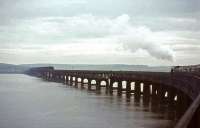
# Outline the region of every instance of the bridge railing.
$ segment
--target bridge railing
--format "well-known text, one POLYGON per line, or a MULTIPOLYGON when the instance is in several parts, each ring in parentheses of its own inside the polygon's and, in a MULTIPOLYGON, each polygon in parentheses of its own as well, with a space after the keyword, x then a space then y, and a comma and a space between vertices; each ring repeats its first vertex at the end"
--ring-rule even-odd
MULTIPOLYGON (((197 115, 200 108, 200 93, 196 99, 195 99, 191 105, 187 110, 183 116, 181 118, 175 127, 176 128, 195 128, 193 127, 199 128, 200 126, 198 122, 193 122, 193 119, 198 117, 195 116, 196 113, 197 115)), ((194 119, 198 121, 200 119, 194 119)))

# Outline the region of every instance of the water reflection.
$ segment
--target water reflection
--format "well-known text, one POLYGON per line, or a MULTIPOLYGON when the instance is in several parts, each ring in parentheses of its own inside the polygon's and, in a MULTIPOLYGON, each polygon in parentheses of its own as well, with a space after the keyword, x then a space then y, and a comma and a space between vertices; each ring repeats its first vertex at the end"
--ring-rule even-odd
MULTIPOLYGON (((120 108, 125 108, 127 112, 128 111, 132 111, 143 112, 147 114, 147 115, 150 113, 154 113, 157 115, 149 115, 149 117, 147 118, 158 120, 165 120, 169 121, 168 125, 165 126, 168 128, 169 128, 173 127, 183 114, 184 114, 185 110, 179 108, 181 107, 175 102, 172 103, 165 99, 161 100, 159 97, 155 97, 140 95, 135 95, 133 94, 127 97, 127 96, 125 93, 120 96, 117 95, 117 91, 113 91, 113 94, 106 93, 105 94, 106 90, 105 88, 100 91, 102 92, 93 92, 89 91, 90 94, 97 95, 97 96, 106 95, 110 96, 109 99, 110 103, 116 105, 120 108)), ((160 125, 156 126, 159 127, 160 127, 160 125)))
POLYGON ((49 82, 43 81, 40 79, 23 75, 0 75, 0 128, 42 128, 40 127, 49 128, 67 128, 65 127, 74 128, 168 128, 173 127, 180 115, 177 108, 176 104, 170 104, 165 101, 160 102, 157 97, 146 97, 142 95, 134 95, 128 96, 125 94, 118 96, 116 91, 113 91, 113 94, 106 93, 106 89, 102 87, 101 92, 96 93, 95 91, 88 91, 79 85, 77 89, 73 86, 63 85, 59 83, 49 82))

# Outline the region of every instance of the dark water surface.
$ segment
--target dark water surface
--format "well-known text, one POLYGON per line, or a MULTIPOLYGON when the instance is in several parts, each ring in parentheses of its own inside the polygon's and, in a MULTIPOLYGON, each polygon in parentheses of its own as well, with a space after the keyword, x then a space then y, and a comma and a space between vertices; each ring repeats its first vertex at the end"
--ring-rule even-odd
POLYGON ((141 98, 139 101, 135 101, 133 96, 128 102, 125 96, 121 97, 114 95, 112 96, 104 94, 97 94, 89 92, 86 90, 77 89, 73 87, 67 86, 59 83, 47 82, 40 79, 24 75, 12 75, 4 74, 0 76, 0 128, 166 128, 171 127, 174 123, 173 119, 169 118, 169 115, 174 112, 167 111, 164 105, 156 105, 154 106, 150 103, 145 104, 141 98))

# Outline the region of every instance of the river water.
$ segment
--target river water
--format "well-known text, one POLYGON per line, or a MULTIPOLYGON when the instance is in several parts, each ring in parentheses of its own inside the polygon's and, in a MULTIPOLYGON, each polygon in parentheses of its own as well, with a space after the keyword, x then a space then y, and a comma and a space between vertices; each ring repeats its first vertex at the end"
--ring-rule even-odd
POLYGON ((169 128, 173 126, 175 122, 173 118, 169 118, 172 113, 173 116, 173 110, 170 111, 166 109, 164 104, 159 106, 154 106, 149 103, 145 104, 142 99, 135 101, 133 95, 128 101, 125 96, 119 97, 115 95, 112 96, 104 94, 98 94, 91 92, 64 85, 65 84, 44 81, 41 79, 25 75, 19 74, 0 74, 0 128, 169 128))

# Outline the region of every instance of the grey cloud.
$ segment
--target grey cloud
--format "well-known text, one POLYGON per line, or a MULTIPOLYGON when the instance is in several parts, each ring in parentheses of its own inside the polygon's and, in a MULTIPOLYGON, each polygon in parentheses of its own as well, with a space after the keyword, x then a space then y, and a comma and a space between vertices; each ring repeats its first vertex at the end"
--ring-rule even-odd
POLYGON ((0 7, 0 15, 3 19, 8 18, 8 19, 17 18, 31 17, 54 16, 68 16, 77 15, 83 13, 91 13, 95 15, 102 15, 115 16, 120 15, 125 13, 132 16, 159 16, 189 16, 193 17, 197 13, 200 11, 199 5, 200 5, 199 0, 176 0, 172 1, 160 0, 147 0, 149 1, 143 0, 123 0, 125 1, 118 0, 112 1, 114 0, 103 0, 99 1, 89 0, 50 0, 52 1, 46 0, 1 0, 0 7))
MULTIPOLYGON (((200 18, 194 16, 192 17, 185 17, 183 16, 179 17, 157 16, 158 17, 147 16, 143 17, 143 16, 138 17, 132 16, 131 23, 138 26, 143 26, 141 25, 147 26, 153 30, 154 31, 199 31, 200 29, 200 18)), ((199 14, 200 16, 200 13, 199 14)))
MULTIPOLYGON (((13 48, 13 50, 17 46, 22 49, 37 49, 37 47, 28 46, 33 44, 37 45, 66 44, 73 41, 71 40, 79 40, 83 39, 86 40, 92 38, 117 38, 122 36, 126 37, 127 35, 126 31, 131 33, 130 29, 136 29, 142 26, 146 27, 151 30, 150 37, 152 33, 155 37, 159 38, 159 34, 157 35, 154 33, 164 33, 163 39, 159 39, 156 42, 150 38, 143 37, 148 40, 139 40, 134 37, 135 33, 130 34, 131 40, 122 38, 126 49, 134 52, 139 49, 142 49, 146 51, 155 58, 162 59, 173 60, 173 52, 179 55, 183 52, 188 53, 195 53, 191 55, 199 56, 198 52, 191 52, 194 51, 198 51, 198 47, 200 42, 199 34, 200 30, 200 0, 174 0, 172 1, 160 0, 102 0, 98 1, 94 0, 16 0, 0 0, 0 45, 2 49, 13 48), (90 14, 93 18, 90 17, 80 18, 81 14, 90 14), (185 44, 190 44, 190 47, 184 47, 185 44), (121 14, 126 14, 120 19, 121 14), (166 41, 166 37, 171 39, 166 41), (68 21, 67 19, 71 20, 73 21, 68 21), (72 20, 74 16, 74 20, 72 20)), ((30 57, 39 56, 39 51, 38 54, 31 54, 30 57)), ((26 58, 25 56, 24 61, 28 58, 28 53, 26 58)), ((180 61, 180 63, 185 62, 186 61, 180 61)), ((117 40, 110 40, 114 42, 117 40)), ((32 61, 29 58, 28 61, 32 61)))

